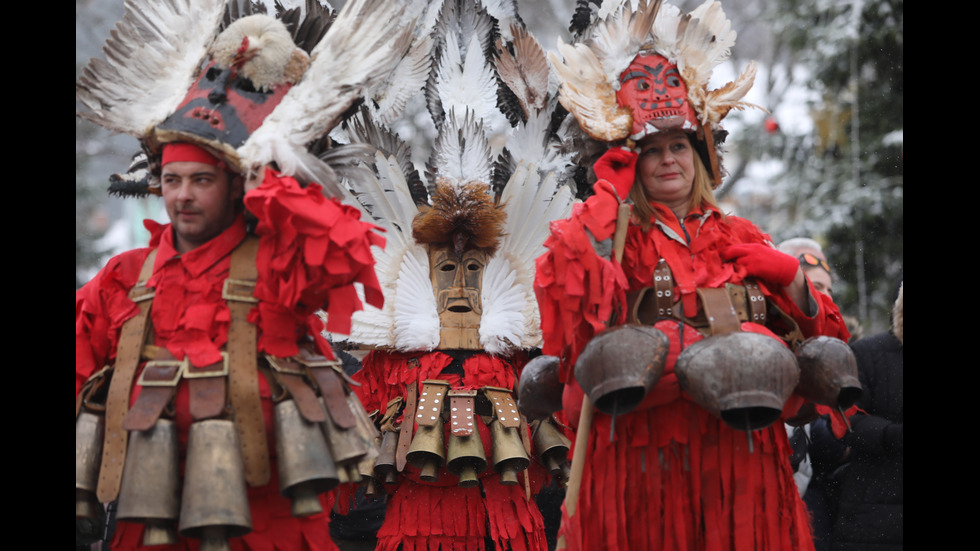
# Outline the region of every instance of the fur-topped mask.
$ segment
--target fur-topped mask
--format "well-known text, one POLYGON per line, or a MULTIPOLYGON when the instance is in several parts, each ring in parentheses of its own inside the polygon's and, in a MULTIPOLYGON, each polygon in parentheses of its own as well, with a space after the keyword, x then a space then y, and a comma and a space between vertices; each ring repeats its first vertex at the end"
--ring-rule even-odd
POLYGON ((421 210, 413 221, 413 237, 417 243, 449 246, 459 259, 466 250, 479 250, 493 256, 499 246, 503 233, 505 215, 502 205, 497 204, 487 185, 477 182, 472 182, 461 185, 452 185, 440 180, 432 197, 432 206, 421 210))

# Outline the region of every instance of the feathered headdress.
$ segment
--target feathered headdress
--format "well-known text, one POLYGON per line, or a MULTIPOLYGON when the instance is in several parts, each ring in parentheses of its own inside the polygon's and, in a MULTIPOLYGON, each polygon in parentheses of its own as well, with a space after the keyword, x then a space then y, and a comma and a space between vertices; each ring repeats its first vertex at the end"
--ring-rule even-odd
MULTIPOLYGON (((493 4, 499 12, 513 14, 509 19, 497 20, 477 0, 446 0, 435 18, 431 13, 419 19, 433 22, 434 29, 419 28, 418 33, 432 38, 431 73, 425 86, 428 108, 440 131, 425 170, 429 184, 424 187, 416 170, 407 168, 405 148, 393 145, 397 153, 380 145, 375 165, 378 185, 354 189, 350 200, 388 231, 385 251, 376 251, 377 272, 386 296, 384 310, 370 309, 355 313, 350 337, 335 336, 355 343, 404 351, 447 348, 441 340, 439 304, 431 274, 430 251, 435 247, 449 249, 453 255, 477 250, 487 253, 480 288, 479 348, 497 355, 541 345, 537 303, 532 289, 534 261, 542 252, 550 221, 568 216, 573 198, 566 182, 573 167, 569 156, 561 154, 552 117, 558 102, 549 89, 549 72, 543 50, 521 24, 512 1, 493 4), (510 123, 500 108, 515 115, 510 123), (494 130, 503 121, 506 135, 494 130), (506 20, 507 31, 499 32, 506 20)), ((388 142, 376 121, 359 120, 351 134, 388 142)))
MULTIPOLYGON (((123 17, 104 46, 106 60, 92 59, 76 84, 76 98, 88 109, 77 114, 108 129, 129 134, 142 141, 153 174, 162 143, 188 140, 212 151, 241 173, 275 161, 280 171, 305 182, 318 181, 331 196, 341 194, 341 178, 307 147, 335 127, 357 101, 401 60, 412 36, 397 4, 383 0, 349 0, 335 17, 315 1, 307 4, 305 21, 299 21, 299 9, 280 13, 283 21, 264 14, 254 14, 229 22, 224 21, 239 7, 224 0, 127 0, 123 17)), ((158 182, 150 181, 151 193, 158 182)))
MULTIPOLYGON (((737 36, 718 1, 708 0, 690 13, 682 14, 678 8, 661 0, 621 0, 604 6, 582 31, 582 42, 567 45, 559 39, 558 48, 561 56, 551 53, 549 58, 561 81, 559 100, 575 117, 584 131, 597 140, 612 142, 628 139, 636 140, 666 127, 680 127, 698 134, 699 140, 706 141, 712 156, 713 152, 712 136, 723 132, 719 123, 731 110, 757 106, 741 101, 752 86, 757 66, 753 61, 736 80, 711 91, 708 86, 713 69, 728 57, 737 36), (643 79, 635 80, 641 91, 626 91, 624 83, 633 84, 635 76, 656 74, 656 89, 643 79), (642 56, 662 56, 668 65, 676 66, 677 76, 672 75, 669 69, 654 65, 659 58, 642 56), (682 97, 672 97, 668 89, 682 85, 687 88, 682 97), (685 119, 682 109, 689 109, 690 116, 685 119), (682 82, 671 83, 678 76, 682 82)), ((711 166, 717 180, 719 172, 716 166, 711 166)))

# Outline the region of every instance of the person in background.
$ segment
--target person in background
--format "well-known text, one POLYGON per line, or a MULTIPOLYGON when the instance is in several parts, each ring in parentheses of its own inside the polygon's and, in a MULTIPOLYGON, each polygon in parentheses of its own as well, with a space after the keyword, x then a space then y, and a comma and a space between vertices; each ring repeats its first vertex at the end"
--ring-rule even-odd
POLYGON ((900 551, 903 547, 904 379, 903 282, 892 311, 892 327, 890 331, 865 338, 852 345, 857 361, 863 394, 856 404, 861 410, 851 418, 851 430, 843 435, 841 442, 851 448, 850 466, 840 476, 840 499, 831 537, 831 551, 900 551))
POLYGON ((802 269, 817 291, 833 296, 833 278, 829 263, 819 243, 810 238, 798 237, 783 241, 776 247, 781 251, 798 259, 802 269))

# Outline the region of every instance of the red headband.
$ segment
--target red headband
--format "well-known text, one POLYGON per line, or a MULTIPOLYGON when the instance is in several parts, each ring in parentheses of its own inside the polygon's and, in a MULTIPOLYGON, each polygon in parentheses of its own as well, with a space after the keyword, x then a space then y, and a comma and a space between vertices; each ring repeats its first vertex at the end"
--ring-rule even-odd
POLYGON ((218 167, 224 170, 226 166, 224 162, 200 147, 186 142, 175 142, 165 144, 163 148, 161 167, 173 162, 198 162, 218 167))

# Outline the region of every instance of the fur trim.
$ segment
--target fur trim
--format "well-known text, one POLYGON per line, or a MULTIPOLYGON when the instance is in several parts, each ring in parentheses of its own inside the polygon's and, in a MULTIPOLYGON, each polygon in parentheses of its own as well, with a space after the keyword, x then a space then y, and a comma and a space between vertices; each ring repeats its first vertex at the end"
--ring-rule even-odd
POLYGON ((495 253, 500 243, 505 217, 504 209, 496 203, 487 186, 477 181, 455 186, 439 180, 432 198, 432 207, 422 208, 413 222, 413 236, 416 242, 433 245, 451 245, 458 256, 466 250, 481 250, 490 255, 495 253))

